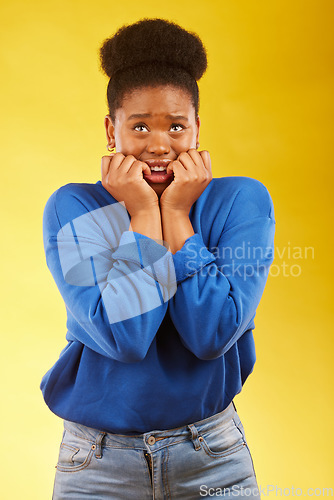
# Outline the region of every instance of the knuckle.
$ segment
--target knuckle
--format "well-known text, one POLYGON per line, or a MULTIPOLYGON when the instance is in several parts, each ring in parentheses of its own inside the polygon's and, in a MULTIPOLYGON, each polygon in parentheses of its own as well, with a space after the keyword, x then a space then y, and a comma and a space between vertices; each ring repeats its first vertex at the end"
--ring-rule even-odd
POLYGON ((124 154, 120 153, 116 153, 114 156, 113 160, 116 160, 114 161, 114 165, 115 165, 119 166, 123 161, 125 157, 124 154))
POLYGON ((186 152, 181 152, 179 156, 179 158, 184 158, 188 156, 188 153, 186 152))

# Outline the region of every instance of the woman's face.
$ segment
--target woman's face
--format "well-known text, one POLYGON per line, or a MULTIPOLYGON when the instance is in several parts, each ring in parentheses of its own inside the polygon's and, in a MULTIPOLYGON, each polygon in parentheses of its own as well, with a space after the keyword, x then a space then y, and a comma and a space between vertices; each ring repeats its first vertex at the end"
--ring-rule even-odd
MULTIPOLYGON (((132 155, 138 160, 146 162, 148 160, 175 160, 181 152, 186 152, 191 148, 197 149, 199 136, 200 118, 195 116, 195 111, 189 94, 182 89, 168 85, 154 87, 143 87, 125 95, 121 107, 117 109, 115 116, 115 123, 112 123, 110 116, 106 116, 105 123, 108 143, 118 151, 125 155, 132 155)), ((159 196, 173 180, 173 175, 167 179, 162 179, 161 183, 158 176, 154 180, 145 179, 159 196)))

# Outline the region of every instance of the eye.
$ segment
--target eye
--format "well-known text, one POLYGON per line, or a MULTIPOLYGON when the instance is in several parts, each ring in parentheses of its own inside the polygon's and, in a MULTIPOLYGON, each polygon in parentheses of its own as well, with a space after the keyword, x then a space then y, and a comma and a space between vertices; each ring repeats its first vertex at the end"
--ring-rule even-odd
POLYGON ((134 126, 133 129, 139 132, 143 132, 141 131, 147 132, 148 130, 147 126, 143 124, 138 124, 134 126), (144 129, 146 130, 143 130, 144 129))
POLYGON ((171 127, 172 130, 174 127, 174 130, 171 131, 174 132, 178 132, 185 128, 182 124, 172 124, 171 127), (177 130, 175 130, 176 127, 177 128, 179 129, 177 130))

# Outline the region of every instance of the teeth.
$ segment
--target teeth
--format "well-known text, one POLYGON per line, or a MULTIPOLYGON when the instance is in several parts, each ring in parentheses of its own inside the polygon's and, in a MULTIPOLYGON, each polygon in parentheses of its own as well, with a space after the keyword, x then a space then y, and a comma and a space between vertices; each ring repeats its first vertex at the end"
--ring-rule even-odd
POLYGON ((166 167, 160 166, 154 166, 156 167, 151 167, 151 170, 154 171, 162 171, 166 170, 166 167))

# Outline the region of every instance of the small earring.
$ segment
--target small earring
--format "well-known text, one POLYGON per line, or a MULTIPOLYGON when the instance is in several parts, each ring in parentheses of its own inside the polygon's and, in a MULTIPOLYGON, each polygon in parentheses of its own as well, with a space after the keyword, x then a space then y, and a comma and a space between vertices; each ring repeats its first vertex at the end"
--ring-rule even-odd
POLYGON ((196 148, 197 149, 198 149, 200 145, 197 141, 196 148))
POLYGON ((109 152, 115 153, 116 151, 116 147, 111 147, 111 145, 107 144, 107 145, 106 147, 109 152))

